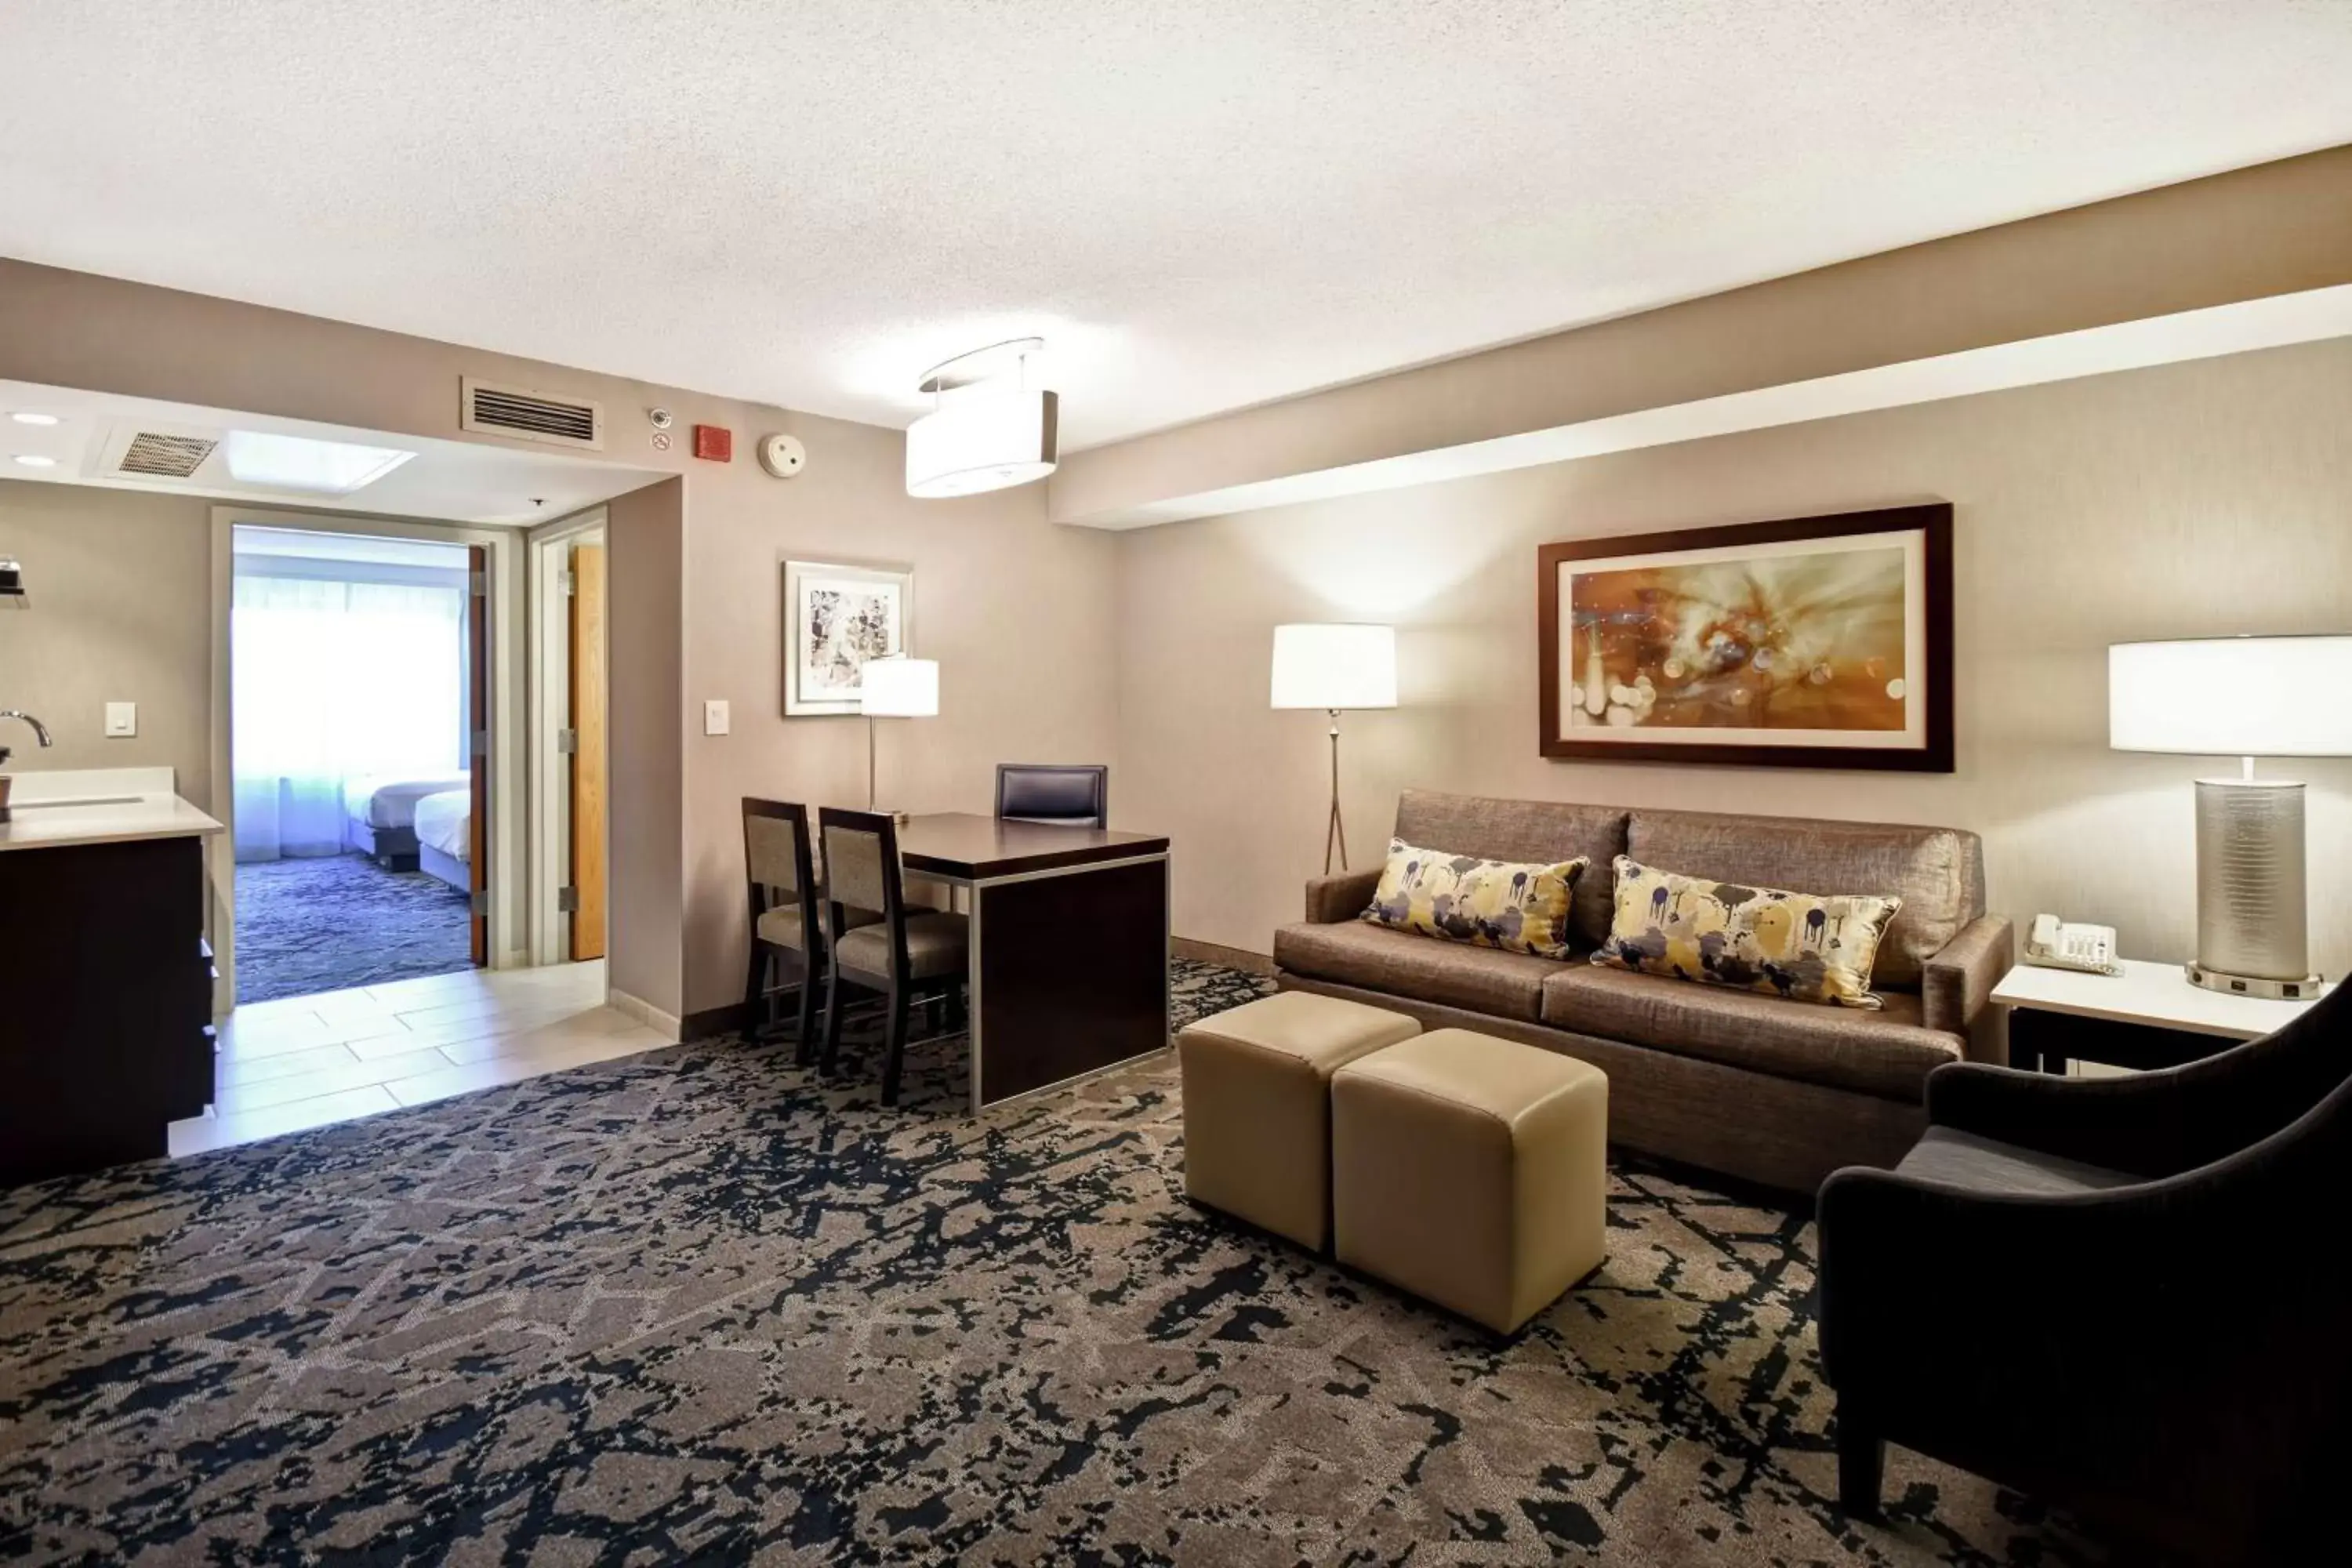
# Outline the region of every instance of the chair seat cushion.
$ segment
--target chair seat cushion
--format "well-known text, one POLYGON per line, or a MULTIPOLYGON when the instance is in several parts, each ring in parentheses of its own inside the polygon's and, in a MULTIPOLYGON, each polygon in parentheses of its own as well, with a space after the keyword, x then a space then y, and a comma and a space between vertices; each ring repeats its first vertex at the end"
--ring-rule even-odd
POLYGON ((1553 974, 1545 984, 1540 1017, 1554 1026, 1769 1074, 1916 1103, 1924 1098, 1926 1076, 1937 1067, 1962 1058, 1964 1043, 1958 1036, 1924 1027, 1922 999, 1914 993, 1886 993, 1882 1009, 1869 1012, 1826 1007, 1774 996, 1589 965, 1575 965, 1553 974))
POLYGON ((1990 1140, 1955 1128, 1930 1126, 1920 1142, 1896 1166, 1900 1174, 1989 1194, 2031 1196, 2060 1196, 2093 1193, 2139 1184, 2141 1177, 1990 1140))
POLYGON ((1279 929, 1275 935, 1274 956, 1278 967, 1300 976, 1457 1006, 1495 1016, 1532 1020, 1538 1016, 1544 980, 1568 967, 1553 961, 1414 935, 1360 921, 1328 924, 1298 924, 1279 929))
MULTIPOLYGON (((802 945, 803 927, 801 913, 797 904, 788 903, 762 913, 756 923, 755 931, 760 940, 774 945, 797 949, 802 945)), ((882 917, 876 911, 846 907, 843 913, 850 929, 878 923, 882 917)))
MULTIPOLYGON (((966 967, 968 933, 966 916, 957 913, 932 911, 908 914, 905 926, 910 979, 929 979, 959 973, 966 967)), ((875 974, 890 973, 891 946, 887 926, 877 922, 845 932, 835 945, 838 961, 844 967, 875 974)))

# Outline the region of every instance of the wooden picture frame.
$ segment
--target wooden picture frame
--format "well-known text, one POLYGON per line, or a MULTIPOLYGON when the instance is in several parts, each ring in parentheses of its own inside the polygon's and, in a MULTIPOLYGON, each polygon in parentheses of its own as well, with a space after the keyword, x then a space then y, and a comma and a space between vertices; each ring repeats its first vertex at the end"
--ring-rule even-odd
POLYGON ((783 617, 782 680, 785 717, 856 714, 861 710, 862 685, 855 676, 870 658, 913 654, 914 595, 912 566, 898 564, 787 561, 782 565, 783 617), (830 619, 845 603, 860 625, 846 630, 830 619))
POLYGON ((1542 755, 1571 760, 1939 772, 1954 771, 1952 506, 1939 502, 1729 526, 1569 541, 1538 547, 1539 738, 1542 755))

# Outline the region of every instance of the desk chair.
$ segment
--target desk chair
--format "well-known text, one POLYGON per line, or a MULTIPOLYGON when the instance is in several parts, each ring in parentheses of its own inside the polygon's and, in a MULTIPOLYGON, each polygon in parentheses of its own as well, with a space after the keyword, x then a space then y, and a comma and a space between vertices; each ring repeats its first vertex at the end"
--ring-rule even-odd
POLYGON ((1064 826, 1108 828, 1108 767, 1103 765, 1066 765, 1000 763, 997 770, 996 815, 999 818, 1064 826))
MULTIPOLYGON (((751 936, 744 1006, 747 1031, 754 1038, 776 1024, 777 993, 790 989, 798 992, 797 1059, 805 1065, 814 1052, 818 987, 828 943, 805 805, 745 796, 741 802, 748 883, 751 936)), ((850 929, 874 924, 882 918, 877 910, 857 908, 847 916, 850 929)))
POLYGON ((820 807, 819 823, 824 849, 830 961, 823 1065, 829 1072, 837 1058, 847 984, 885 994, 889 1022, 881 1101, 893 1107, 898 1100, 912 1002, 943 1002, 948 1029, 959 1027, 968 950, 968 922, 962 914, 907 907, 896 820, 889 815, 820 807), (861 926, 851 923, 856 913, 868 909, 879 911, 879 921, 861 926))

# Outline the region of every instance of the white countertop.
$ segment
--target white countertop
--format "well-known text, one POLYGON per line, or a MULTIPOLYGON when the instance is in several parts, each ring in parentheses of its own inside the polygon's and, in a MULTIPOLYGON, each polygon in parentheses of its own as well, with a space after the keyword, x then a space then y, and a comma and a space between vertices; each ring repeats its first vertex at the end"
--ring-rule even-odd
POLYGON ((1995 1003, 2242 1039, 2265 1036, 2302 1014, 2312 1003, 2258 998, 2212 991, 2190 983, 2180 964, 2125 958, 2121 977, 2021 964, 2011 969, 1990 994, 1995 1003))
POLYGON ((0 852, 166 837, 210 835, 223 831, 223 825, 177 795, 171 768, 55 770, 13 773, 10 802, 12 820, 0 823, 0 852))

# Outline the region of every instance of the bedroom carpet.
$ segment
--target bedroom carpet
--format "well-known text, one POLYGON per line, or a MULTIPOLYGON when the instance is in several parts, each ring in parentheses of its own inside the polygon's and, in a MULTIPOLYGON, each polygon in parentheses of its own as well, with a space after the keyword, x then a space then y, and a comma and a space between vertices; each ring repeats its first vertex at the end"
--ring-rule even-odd
POLYGON ((362 855, 348 854, 244 863, 236 866, 236 957, 238 1001, 256 1002, 460 971, 470 967, 468 895, 424 872, 393 874, 362 855))
MULTIPOLYGON (((1184 1202, 1175 1064, 1166 1057, 979 1120, 960 1116, 961 1045, 916 1046, 903 1110, 877 1105, 872 1040, 856 1040, 833 1080, 792 1067, 788 1047, 719 1042, 672 1048, 276 1142, 0 1193, 0 1561, 242 1563, 1170 1563, 2071 1564, 2107 1561, 2064 1521, 1962 1473, 1892 1452, 1885 1525, 1842 1517, 1811 1312, 1815 1234, 1807 1218, 1631 1163, 1612 1171, 1610 1258, 1599 1276, 1507 1342, 1184 1202)), ((1181 965, 1186 1012, 1255 994, 1253 977, 1181 965)))

